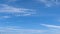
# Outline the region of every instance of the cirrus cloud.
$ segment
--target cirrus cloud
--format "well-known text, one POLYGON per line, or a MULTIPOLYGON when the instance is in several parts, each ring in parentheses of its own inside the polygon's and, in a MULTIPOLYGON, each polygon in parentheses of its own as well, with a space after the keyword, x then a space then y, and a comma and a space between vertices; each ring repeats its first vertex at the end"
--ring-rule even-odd
POLYGON ((56 28, 60 29, 60 26, 52 25, 44 24, 40 24, 40 25, 51 28, 56 28))
POLYGON ((3 34, 41 34, 45 32, 44 30, 40 30, 28 29, 19 29, 12 27, 0 27, 0 32, 3 34))
POLYGON ((21 15, 25 16, 32 15, 36 14, 36 11, 32 9, 20 8, 18 8, 11 6, 4 4, 0 4, 0 13, 8 13, 20 15, 23 16, 21 15))
POLYGON ((37 1, 46 5, 44 6, 50 7, 60 5, 60 1, 58 0, 39 0, 37 1))

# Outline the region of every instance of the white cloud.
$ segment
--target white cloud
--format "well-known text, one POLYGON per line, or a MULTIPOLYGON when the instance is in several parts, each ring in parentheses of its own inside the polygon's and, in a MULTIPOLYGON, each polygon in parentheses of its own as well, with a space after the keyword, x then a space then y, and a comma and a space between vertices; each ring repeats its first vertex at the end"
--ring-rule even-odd
POLYGON ((0 18, 4 18, 2 19, 7 18, 11 18, 11 16, 0 16, 0 18))
POLYGON ((60 30, 59 29, 53 30, 49 30, 51 29, 47 30, 43 30, 31 29, 25 29, 19 28, 12 26, 8 27, 0 27, 0 33, 3 34, 60 34, 60 30))
POLYGON ((1 12, 4 13, 9 13, 14 14, 14 13, 18 15, 21 15, 26 16, 36 14, 36 11, 32 9, 31 9, 19 8, 14 7, 4 4, 0 4, 0 14, 1 12))
POLYGON ((46 34, 60 34, 60 26, 55 25, 43 24, 39 24, 48 28, 46 34))
POLYGON ((16 0, 6 0, 9 1, 18 1, 16 0))
POLYGON ((40 24, 40 25, 51 28, 56 28, 60 29, 60 26, 52 25, 44 24, 40 24))
POLYGON ((0 32, 3 34, 41 34, 45 32, 44 30, 39 30, 27 29, 21 29, 10 27, 11 28, 7 27, 0 27, 0 32))
POLYGON ((39 1, 46 5, 48 7, 60 5, 60 4, 59 0, 37 0, 39 1))
POLYGON ((5 3, 15 2, 19 0, 5 0, 7 2, 5 3))

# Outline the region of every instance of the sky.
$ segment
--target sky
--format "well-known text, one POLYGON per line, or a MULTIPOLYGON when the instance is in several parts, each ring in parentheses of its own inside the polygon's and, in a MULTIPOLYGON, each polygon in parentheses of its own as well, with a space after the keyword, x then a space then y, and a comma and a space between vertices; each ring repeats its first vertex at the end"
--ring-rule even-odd
POLYGON ((60 0, 0 0, 0 34, 60 34, 60 0))

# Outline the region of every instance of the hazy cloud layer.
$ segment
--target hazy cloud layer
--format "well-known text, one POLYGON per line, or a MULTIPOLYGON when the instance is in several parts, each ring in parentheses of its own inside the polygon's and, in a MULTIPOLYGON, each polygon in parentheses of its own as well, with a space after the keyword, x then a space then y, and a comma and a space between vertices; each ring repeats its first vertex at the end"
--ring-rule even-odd
POLYGON ((40 30, 28 29, 19 29, 12 27, 0 27, 0 30, 1 34, 41 34, 45 32, 44 30, 40 30))

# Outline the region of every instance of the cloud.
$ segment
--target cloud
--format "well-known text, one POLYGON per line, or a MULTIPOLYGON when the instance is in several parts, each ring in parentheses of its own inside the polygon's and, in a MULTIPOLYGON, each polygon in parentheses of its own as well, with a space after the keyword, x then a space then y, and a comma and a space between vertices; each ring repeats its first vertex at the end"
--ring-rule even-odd
POLYGON ((39 24, 41 25, 49 28, 56 28, 60 29, 60 26, 54 25, 43 24, 39 24))
POLYGON ((48 31, 44 33, 48 34, 60 34, 60 26, 55 25, 43 24, 39 24, 41 25, 48 28, 47 30, 48 31))
POLYGON ((50 7, 60 5, 60 4, 59 0, 38 0, 38 2, 40 2, 44 4, 46 5, 44 6, 50 7))
POLYGON ((0 18, 4 18, 2 19, 7 18, 11 18, 11 16, 0 16, 0 18))
POLYGON ((24 29, 12 26, 8 27, 0 27, 0 32, 3 34, 60 34, 60 30, 59 29, 53 30, 49 30, 51 29, 47 30, 43 30, 31 29, 24 29))
POLYGON ((16 0, 7 0, 5 1, 14 2, 18 0, 16 0))
POLYGON ((5 1, 7 3, 15 2, 19 0, 2 0, 5 1))
POLYGON ((32 9, 20 8, 18 8, 11 6, 4 4, 0 4, 0 13, 9 13, 19 15, 25 16, 32 15, 36 14, 36 11, 32 9))
POLYGON ((10 27, 0 27, 0 32, 3 34, 40 34, 46 32, 44 30, 40 30, 28 29, 21 29, 10 27))

